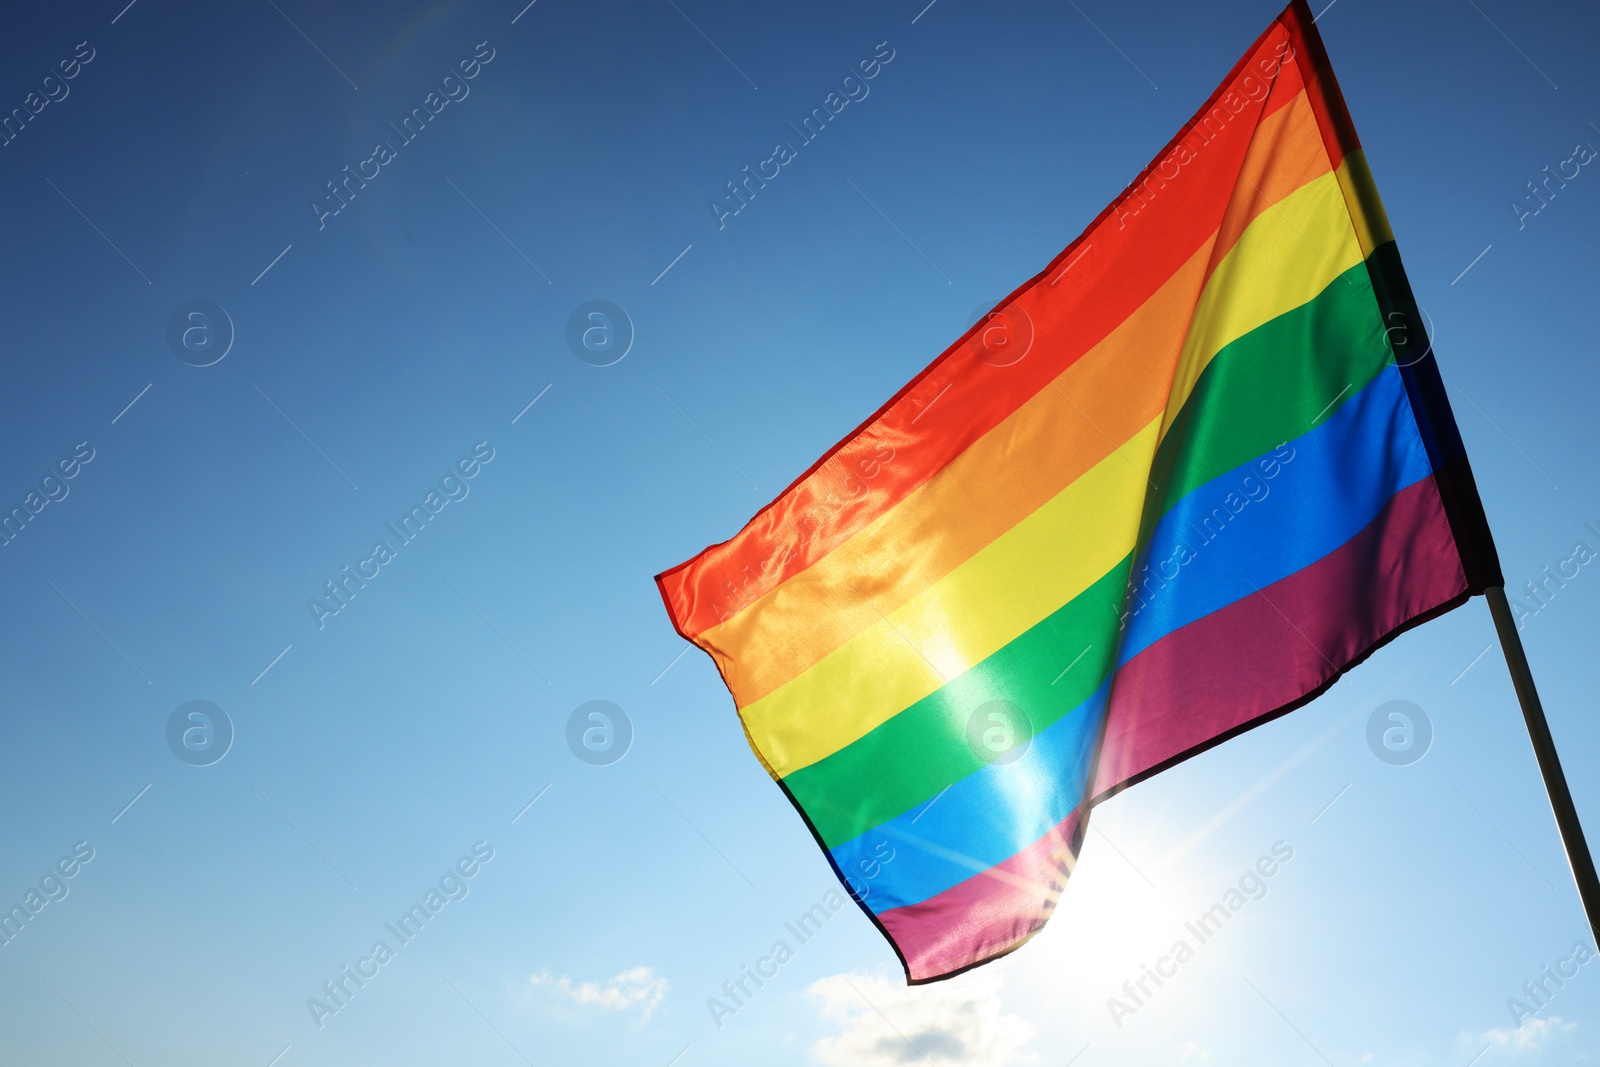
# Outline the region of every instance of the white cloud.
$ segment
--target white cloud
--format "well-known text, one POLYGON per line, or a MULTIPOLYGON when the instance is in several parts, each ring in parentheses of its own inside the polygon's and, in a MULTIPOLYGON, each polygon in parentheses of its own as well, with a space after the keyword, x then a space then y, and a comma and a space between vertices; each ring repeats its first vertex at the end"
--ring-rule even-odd
POLYGON ((908 987, 899 979, 845 973, 819 979, 807 991, 834 1030, 811 1046, 812 1057, 830 1067, 905 1067, 924 1064, 972 1067, 1004 1067, 1023 1059, 1022 1049, 1036 1034, 1034 1026, 1018 1016, 1003 1013, 999 992, 1002 978, 982 971, 932 985, 908 987))
POLYGON ((666 994, 668 983, 664 978, 656 977, 650 967, 635 967, 602 982, 587 981, 575 983, 567 976, 553 977, 548 970, 542 970, 531 977, 529 982, 536 987, 549 987, 563 994, 579 1005, 592 1006, 611 1011, 628 1012, 638 1008, 641 1022, 647 1022, 666 994))
POLYGON ((1500 1027, 1484 1032, 1481 1037, 1500 1047, 1514 1047, 1521 1050, 1534 1050, 1540 1048, 1554 1034, 1573 1030, 1577 1025, 1553 1015, 1547 1018, 1528 1018, 1518 1028, 1500 1027))

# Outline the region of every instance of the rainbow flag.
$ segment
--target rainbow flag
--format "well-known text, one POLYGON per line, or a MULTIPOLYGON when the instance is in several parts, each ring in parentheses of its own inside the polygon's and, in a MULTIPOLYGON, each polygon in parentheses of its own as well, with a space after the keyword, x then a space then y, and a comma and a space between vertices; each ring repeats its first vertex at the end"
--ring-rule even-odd
POLYGON ((912 983, 936 980, 1014 950, 1047 922, 1077 857, 1090 807, 1121 789, 1309 701, 1385 641, 1502 581, 1481 503, 1382 205, 1307 5, 1296 0, 1255 43, 1192 120, 1088 230, 761 511, 737 535, 656 579, 678 632, 711 655, 734 698, 752 749, 804 818, 844 885, 895 948, 912 983))

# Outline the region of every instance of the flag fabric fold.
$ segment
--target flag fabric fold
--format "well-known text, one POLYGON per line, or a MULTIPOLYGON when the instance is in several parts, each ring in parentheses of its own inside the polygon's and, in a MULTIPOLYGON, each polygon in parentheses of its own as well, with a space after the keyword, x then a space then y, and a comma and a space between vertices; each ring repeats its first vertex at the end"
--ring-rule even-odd
POLYGON ((1082 235, 729 539, 656 579, 677 631, 711 655, 735 700, 752 749, 801 814, 846 888, 892 943, 913 983, 944 978, 1013 950, 1043 926, 1061 897, 1094 804, 1131 784, 1309 701, 1385 641, 1502 581, 1493 543, 1431 349, 1364 156, 1305 1, 1297 0, 1273 22, 1184 129, 1082 235))

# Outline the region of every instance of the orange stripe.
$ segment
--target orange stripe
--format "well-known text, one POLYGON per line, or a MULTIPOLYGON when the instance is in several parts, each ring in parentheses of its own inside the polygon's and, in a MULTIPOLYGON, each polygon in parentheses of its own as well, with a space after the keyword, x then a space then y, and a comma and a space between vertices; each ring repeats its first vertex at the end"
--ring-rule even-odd
POLYGON ((1306 0, 1292 0, 1290 6, 1278 17, 1277 24, 1286 32, 1290 61, 1300 68, 1302 80, 1321 129, 1329 156, 1335 167, 1344 161, 1345 155, 1361 150, 1361 145, 1323 44, 1306 0))
POLYGON ((1098 345, 898 505, 815 564, 765 594, 747 610, 701 633, 697 642, 713 654, 741 708, 770 693, 946 575, 1064 489, 1163 412, 1197 301, 1211 274, 1253 219, 1330 169, 1314 116, 1303 94, 1262 123, 1245 163, 1238 193, 1216 233, 1157 292, 1098 345))
POLYGON ((1287 46, 1287 31, 1276 23, 1244 58, 1196 116, 1133 184, 1041 274, 1027 283, 1002 305, 1033 321, 1034 346, 1028 358, 1004 367, 986 361, 981 322, 757 515, 736 537, 657 577, 677 629, 690 638, 727 619, 781 582, 808 568, 900 502, 1112 332, 1214 237, 1236 193, 1235 182, 1262 119, 1293 101, 1302 91, 1298 65, 1277 60, 1287 46), (1197 151, 1206 162, 1190 163, 1185 156, 1197 151))

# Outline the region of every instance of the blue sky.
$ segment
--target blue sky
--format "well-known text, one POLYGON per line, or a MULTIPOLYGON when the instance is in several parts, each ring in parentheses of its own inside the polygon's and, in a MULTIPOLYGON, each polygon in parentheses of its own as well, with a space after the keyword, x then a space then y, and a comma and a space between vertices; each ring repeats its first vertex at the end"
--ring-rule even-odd
MULTIPOLYGON (((750 753, 712 664, 673 634, 650 577, 724 537, 1072 238, 1174 134, 1279 8, 1274 4, 892 3, 762 6, 692 0, 319 6, 284 0, 229 5, 119 0, 8 14, 0 45, 0 109, 40 108, 0 151, 5 213, 0 503, 55 495, 0 554, 7 690, 0 760, 0 901, 55 895, 0 952, 0 1022, 8 1062, 73 1064, 638 1064, 1163 1063, 1570 1063, 1600 1051, 1600 966, 1590 961, 1519 1027, 1506 1002, 1590 940, 1504 670, 1481 600, 1393 643, 1312 705, 1135 788, 1100 809, 1063 908, 1042 935, 1008 959, 941 986, 905 990, 890 949, 852 906, 838 912, 734 1015, 714 1023, 706 1005, 834 886, 823 856, 750 753), (1113 1020, 1106 1003, 1280 841, 1293 859, 1135 1015, 1113 1020), (743 211, 720 220, 708 204, 857 65, 892 53, 858 98, 743 211), (307 607, 433 490, 449 502, 332 616, 307 607), (1422 707, 1435 736, 1421 761, 1393 767, 1367 748, 1367 719, 1391 699, 1422 707), (223 708, 234 736, 222 760, 196 767, 168 747, 168 719, 194 699, 223 708), (598 766, 568 748, 568 718, 588 700, 612 701, 632 724, 627 755, 598 766), (569 317, 595 299, 623 308, 635 337, 621 361, 579 360, 567 343, 569 317), (221 359, 168 345, 168 322, 204 300, 221 359), (314 1018, 306 1003, 348 967, 378 968, 336 1013, 314 1018), (432 888, 447 902, 404 946, 386 929, 432 888), (326 188, 349 167, 372 176, 335 215, 326 188), (433 94, 434 115, 406 142, 395 126, 433 94)), ((1569 3, 1338 0, 1319 20, 1435 340, 1513 591, 1600 538, 1593 428, 1599 179, 1588 166, 1534 216, 1510 204, 1584 142, 1600 146, 1596 11, 1569 3)), ((1524 636, 1581 813, 1600 835, 1592 650, 1600 636, 1600 569, 1586 565, 1525 623, 1524 636)))

